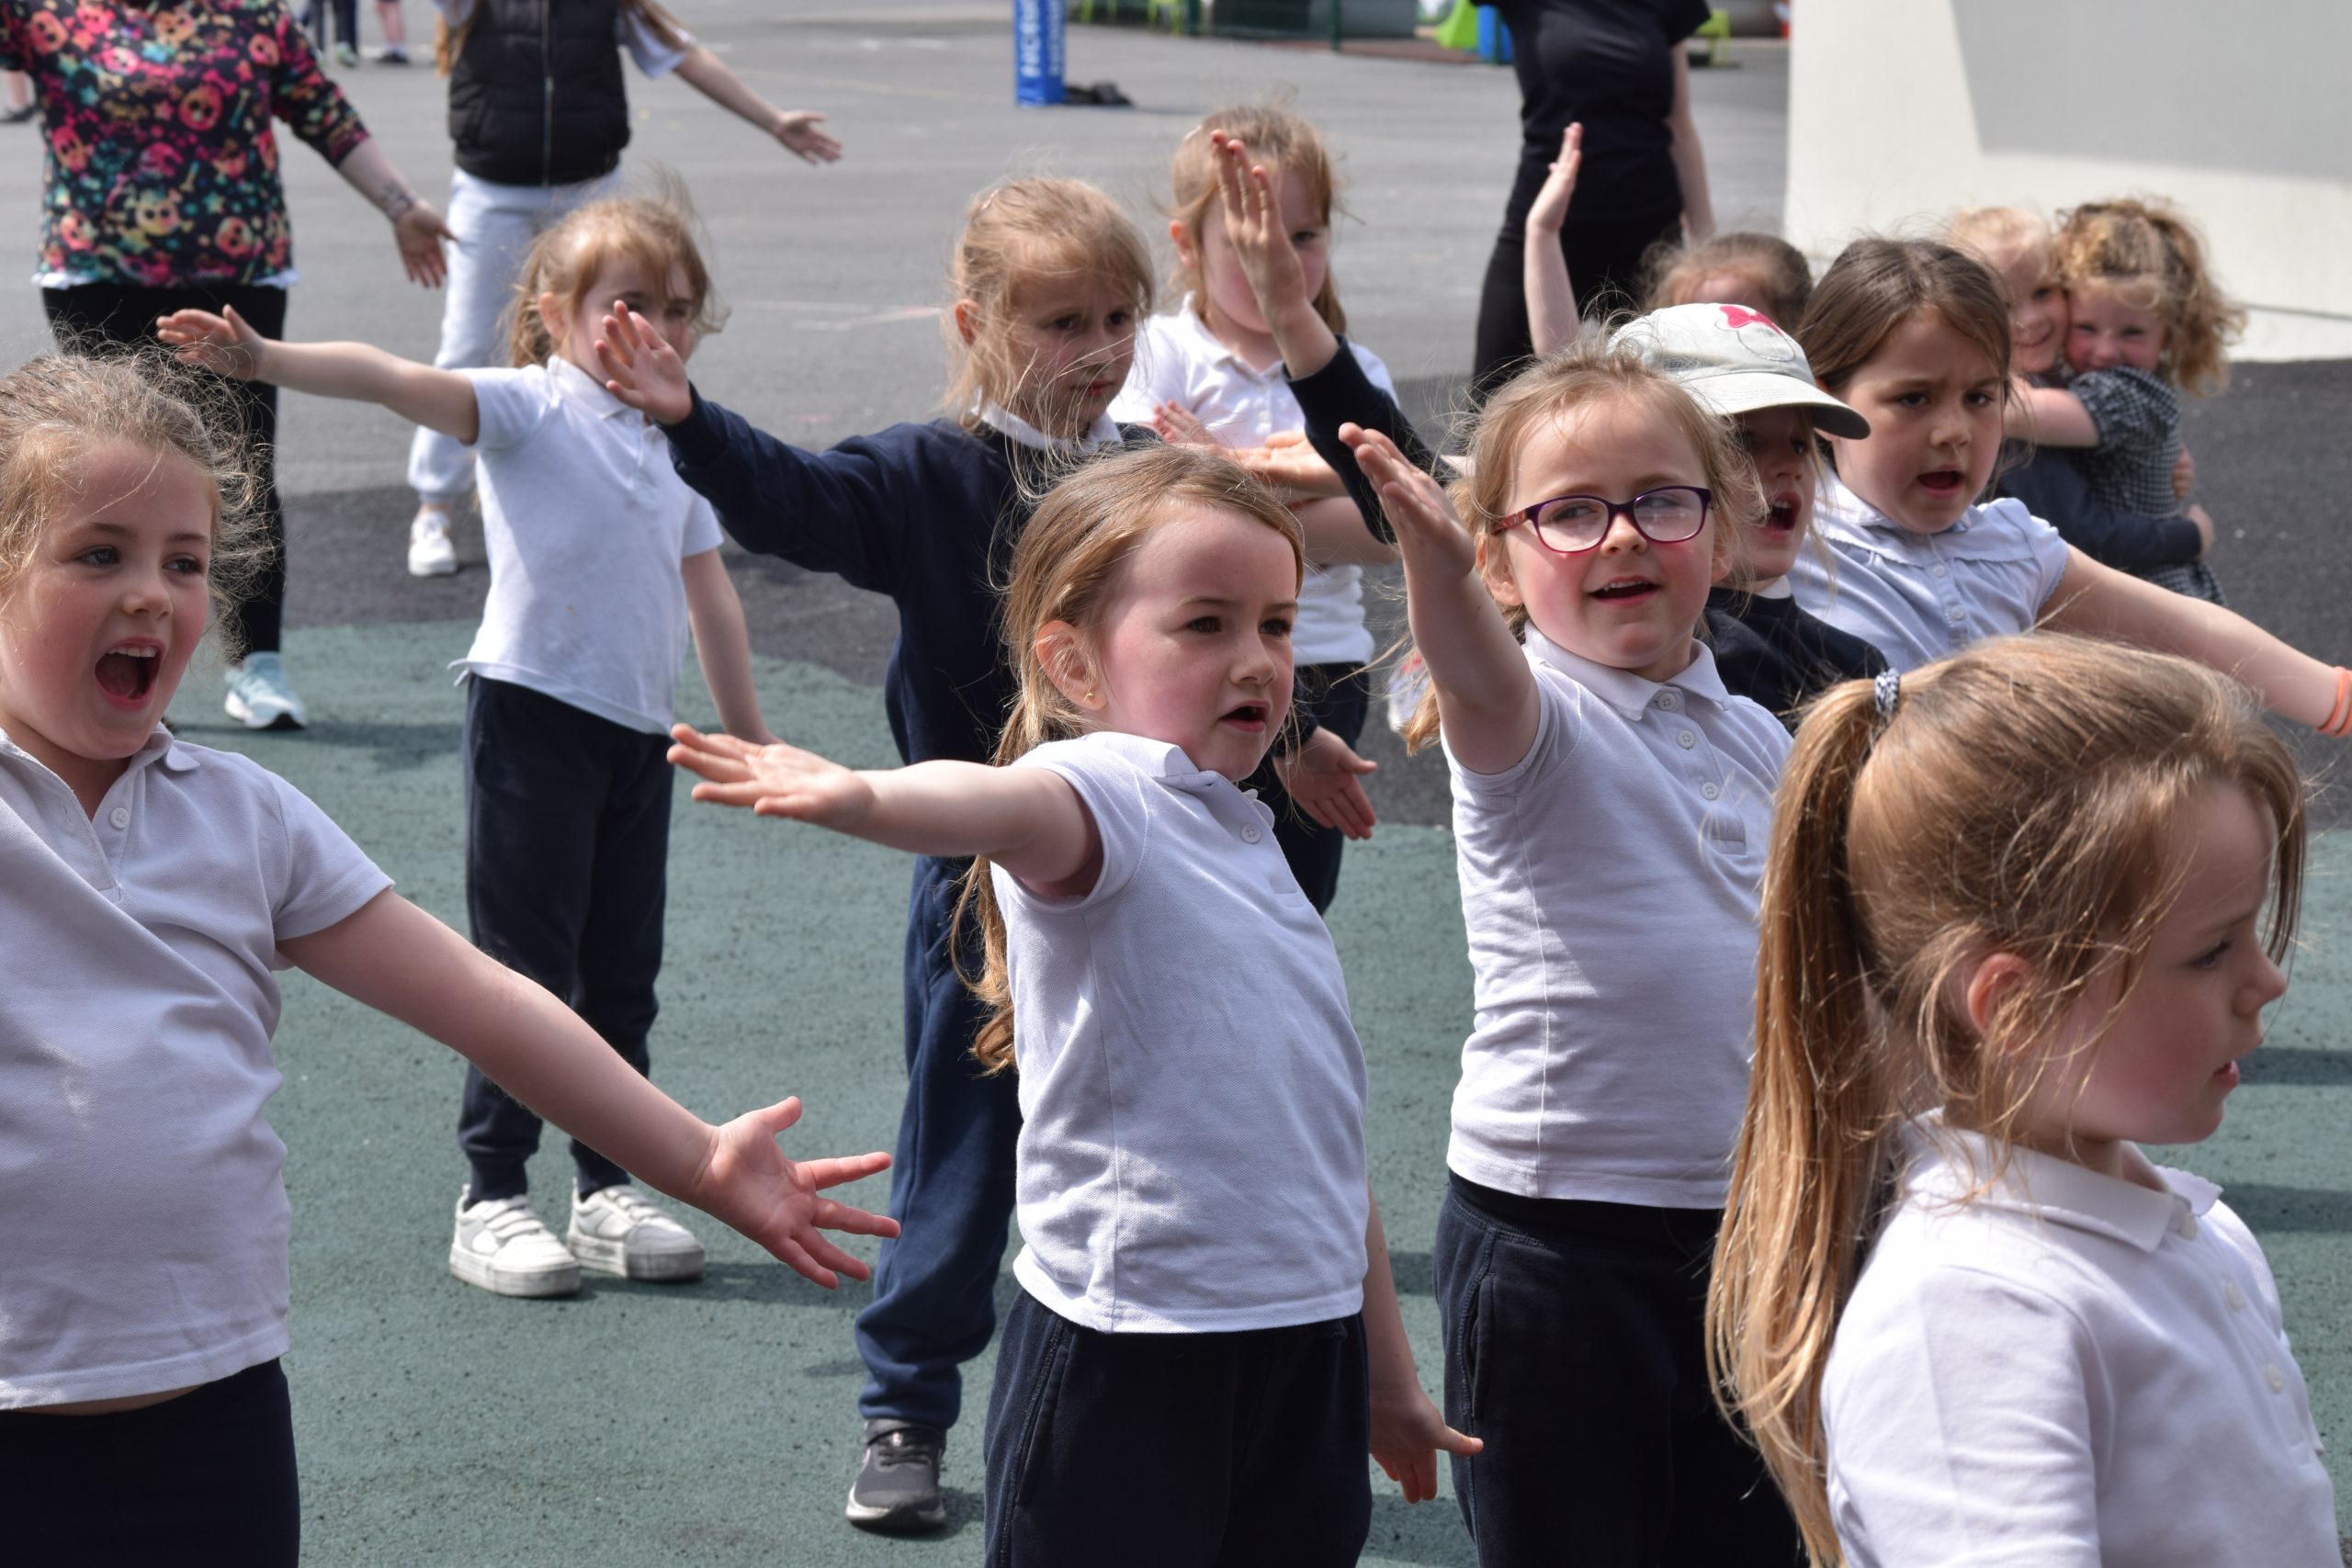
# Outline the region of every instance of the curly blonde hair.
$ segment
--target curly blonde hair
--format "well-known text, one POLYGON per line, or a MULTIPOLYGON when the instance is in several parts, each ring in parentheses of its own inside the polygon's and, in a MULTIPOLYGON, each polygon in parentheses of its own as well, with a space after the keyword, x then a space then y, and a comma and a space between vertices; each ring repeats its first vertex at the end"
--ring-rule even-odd
POLYGON ((2095 288, 2110 292, 2135 308, 2154 311, 2164 322, 2166 339, 2159 368, 2178 387, 2199 396, 2211 396, 2228 384, 2227 347, 2245 330, 2246 311, 2223 294, 2210 273, 2202 234, 2188 218, 2164 202, 2124 198, 2081 205, 2063 216, 2055 244, 2059 280, 2070 290, 2095 288))

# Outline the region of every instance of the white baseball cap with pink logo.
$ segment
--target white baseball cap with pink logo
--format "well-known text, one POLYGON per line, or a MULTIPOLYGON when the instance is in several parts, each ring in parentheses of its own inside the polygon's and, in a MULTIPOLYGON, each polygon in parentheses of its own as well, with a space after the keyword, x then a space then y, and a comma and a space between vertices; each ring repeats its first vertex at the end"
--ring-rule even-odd
POLYGON ((1633 350, 1647 364, 1671 377, 1710 411, 1726 418, 1773 408, 1795 407, 1805 411, 1816 430, 1858 440, 1870 434, 1870 423, 1861 414, 1818 387, 1804 352, 1796 341, 1761 312, 1739 304, 1696 303, 1658 309, 1626 324, 1611 336, 1610 346, 1633 350))

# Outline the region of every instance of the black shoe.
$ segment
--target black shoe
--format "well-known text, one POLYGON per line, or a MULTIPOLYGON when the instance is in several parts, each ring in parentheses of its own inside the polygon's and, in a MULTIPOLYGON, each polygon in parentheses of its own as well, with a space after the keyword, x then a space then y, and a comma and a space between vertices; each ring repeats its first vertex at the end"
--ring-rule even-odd
POLYGON ((895 1534, 926 1533, 943 1528, 947 1518, 939 1479, 945 1434, 938 1428, 886 1419, 869 1419, 865 1425, 862 1464, 848 1495, 846 1517, 853 1524, 868 1530, 895 1534))

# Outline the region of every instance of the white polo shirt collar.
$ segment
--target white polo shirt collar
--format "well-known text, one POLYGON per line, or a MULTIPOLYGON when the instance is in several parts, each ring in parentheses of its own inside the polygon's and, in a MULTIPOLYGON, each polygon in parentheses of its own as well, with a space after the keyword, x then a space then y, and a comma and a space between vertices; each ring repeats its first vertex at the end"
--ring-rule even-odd
POLYGON ((1075 440, 1048 434, 991 400, 983 400, 975 412, 978 418, 1015 443, 1034 450, 1060 454, 1091 452, 1104 445, 1117 445, 1123 438, 1118 424, 1106 413, 1099 416, 1084 435, 1075 440))
POLYGON ((1825 474, 1824 494, 1817 504, 1819 510, 1829 511, 1853 525, 1894 535, 1907 541, 1920 542, 1939 536, 1965 535, 1976 525, 1979 510, 1974 504, 1964 510, 1959 521, 1933 534, 1922 534, 1895 521, 1846 486, 1833 471, 1825 474))
MULTIPOLYGON (((109 788, 151 765, 160 765, 175 773, 194 771, 200 766, 200 760, 192 750, 179 743, 171 732, 159 722, 137 752, 128 759, 124 774, 109 788)), ((54 780, 59 776, 0 729, 0 755, 15 760, 54 780)))
POLYGON ((1261 385, 1289 385, 1285 366, 1279 358, 1271 366, 1262 369, 1249 363, 1212 333, 1196 306, 1196 295, 1186 294, 1177 312, 1165 319, 1167 332, 1182 334, 1192 342, 1193 351, 1206 362, 1261 385))
POLYGON ((1677 706, 1679 699, 1660 703, 1660 695, 1670 688, 1723 705, 1733 700, 1722 680, 1711 650, 1694 640, 1694 657, 1690 664, 1665 682, 1653 682, 1630 671, 1593 661, 1558 647, 1530 625, 1524 632, 1525 646, 1531 657, 1567 676, 1629 720, 1638 720, 1652 705, 1677 706))
POLYGON ((2034 1150, 2013 1146, 1997 1178, 1986 1188, 1985 1179, 2001 1161, 1988 1139, 1930 1119, 1902 1131, 1910 1163, 1904 1179, 1909 1192, 1931 1203, 1972 1201, 2120 1241, 2151 1254, 2171 1235, 2195 1235, 2197 1218, 2210 1211, 2222 1193, 2219 1186, 2185 1171, 2154 1166, 2135 1145, 2124 1145, 2125 1159, 2165 1184, 2165 1192, 2109 1176, 2034 1150))

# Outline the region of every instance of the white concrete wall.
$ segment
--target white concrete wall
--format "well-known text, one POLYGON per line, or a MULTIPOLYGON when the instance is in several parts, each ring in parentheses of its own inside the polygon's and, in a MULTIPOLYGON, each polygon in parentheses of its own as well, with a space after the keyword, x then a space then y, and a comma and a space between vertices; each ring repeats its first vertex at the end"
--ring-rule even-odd
POLYGON ((2086 199, 2125 194, 2162 194, 2183 207, 2206 231, 2222 287, 2251 310, 2251 323, 2237 356, 2249 359, 2352 358, 2352 2, 2324 0, 1802 0, 1792 35, 1785 233, 1824 262, 1860 231, 1933 232, 1939 216, 1961 205, 2020 204, 2050 213, 2086 199))

